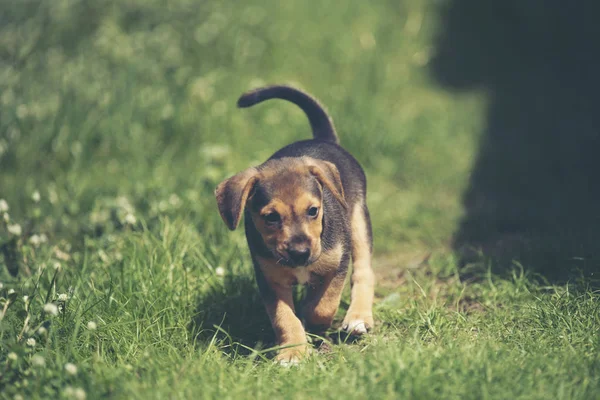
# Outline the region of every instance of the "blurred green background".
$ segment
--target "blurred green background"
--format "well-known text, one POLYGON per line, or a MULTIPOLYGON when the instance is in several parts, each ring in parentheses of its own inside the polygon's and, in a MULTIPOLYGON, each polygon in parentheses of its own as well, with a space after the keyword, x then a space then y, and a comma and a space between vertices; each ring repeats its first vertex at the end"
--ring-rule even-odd
POLYGON ((482 95, 452 95, 433 82, 427 69, 434 50, 432 40, 439 22, 439 7, 426 1, 353 4, 342 7, 336 2, 266 4, 262 2, 128 1, 72 1, 3 3, 0 77, 1 93, 0 190, 16 215, 24 215, 26 201, 35 189, 52 199, 54 206, 42 212, 49 230, 81 239, 80 231, 92 229, 90 219, 117 196, 126 196, 147 220, 165 212, 156 205, 176 194, 185 204, 178 213, 195 213, 191 220, 198 225, 217 216, 211 189, 222 179, 247 166, 264 161, 275 150, 293 141, 310 137, 310 128, 302 113, 292 105, 275 101, 250 110, 237 110, 234 103, 241 92, 268 83, 292 83, 312 93, 327 106, 339 130, 342 143, 365 166, 369 179, 369 204, 373 210, 377 252, 396 252, 399 245, 437 245, 448 242, 460 213, 460 201, 477 144, 486 98, 482 95))
POLYGON ((468 263, 478 262, 480 250, 506 266, 516 259, 538 271, 565 279, 564 270, 591 276, 600 264, 595 249, 598 221, 599 125, 597 114, 599 31, 591 16, 597 11, 593 2, 582 1, 566 11, 561 2, 465 1, 399 1, 340 4, 336 2, 271 4, 262 2, 180 1, 2 1, 0 44, 0 195, 10 201, 14 215, 24 217, 26 200, 37 189, 53 203, 42 211, 44 228, 54 235, 77 239, 109 229, 102 218, 118 197, 125 197, 148 223, 167 212, 182 215, 199 228, 216 215, 211 192, 220 180, 252 164, 260 163, 281 146, 310 136, 309 126, 298 108, 277 101, 246 111, 235 109, 236 96, 248 89, 270 83, 292 83, 316 95, 328 108, 340 132, 342 143, 366 167, 378 254, 396 255, 449 245, 468 263))

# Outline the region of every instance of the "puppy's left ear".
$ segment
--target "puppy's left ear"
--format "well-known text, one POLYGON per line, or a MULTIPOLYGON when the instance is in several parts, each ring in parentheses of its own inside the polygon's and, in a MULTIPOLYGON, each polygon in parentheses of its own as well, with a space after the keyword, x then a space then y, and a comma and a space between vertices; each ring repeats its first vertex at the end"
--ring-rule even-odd
POLYGON ((311 174, 324 186, 328 188, 344 208, 347 208, 347 204, 345 200, 344 192, 338 168, 332 163, 327 161, 310 158, 305 158, 306 163, 308 164, 308 168, 311 174))
POLYGON ((245 170, 222 182, 218 185, 215 191, 216 198, 220 214, 227 227, 231 230, 235 230, 238 225, 247 200, 250 192, 258 180, 258 170, 253 167, 245 170))

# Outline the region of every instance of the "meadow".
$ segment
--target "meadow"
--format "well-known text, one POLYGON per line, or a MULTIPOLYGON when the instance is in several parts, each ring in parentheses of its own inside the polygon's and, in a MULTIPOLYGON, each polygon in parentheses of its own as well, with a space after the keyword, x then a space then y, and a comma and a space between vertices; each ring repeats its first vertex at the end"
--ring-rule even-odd
MULTIPOLYGON (((3 2, 0 19, 0 335, 0 399, 191 398, 246 398, 587 399, 600 398, 600 295, 597 291, 597 237, 568 235, 574 244, 557 256, 496 259, 480 252, 466 263, 452 241, 467 219, 463 198, 470 189, 494 98, 483 86, 451 88, 436 61, 450 1, 407 0, 375 2, 316 2, 149 0, 69 0, 3 2), (378 278, 374 331, 362 340, 351 340, 333 330, 318 352, 296 368, 283 368, 272 362, 273 334, 256 289, 243 229, 229 233, 218 213, 212 191, 223 178, 263 161, 284 144, 310 137, 309 125, 300 110, 284 102, 269 102, 249 110, 234 107, 240 93, 268 83, 288 83, 310 91, 326 105, 336 124, 342 144, 365 166, 374 235, 373 267, 378 278), (534 262, 551 258, 566 272, 560 279, 549 279, 534 262)), ((350 296, 346 289, 337 321, 339 325, 350 296)), ((568 243, 547 230, 550 243, 568 243)), ((497 172, 513 181, 520 171, 497 172)), ((324 339, 313 337, 315 347, 324 339)))

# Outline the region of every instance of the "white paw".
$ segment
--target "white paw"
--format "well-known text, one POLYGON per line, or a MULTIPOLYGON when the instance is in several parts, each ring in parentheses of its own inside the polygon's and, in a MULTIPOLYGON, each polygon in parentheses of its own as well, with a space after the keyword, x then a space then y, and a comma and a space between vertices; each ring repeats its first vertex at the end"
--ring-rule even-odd
POLYGON ((278 360, 278 364, 283 367, 287 368, 291 367, 295 367, 299 365, 300 361, 297 357, 291 357, 293 358, 280 359, 278 360))
POLYGON ((368 329, 368 324, 364 321, 360 319, 355 319, 357 320, 352 320, 344 324, 343 324, 342 328, 348 333, 354 335, 362 335, 367 333, 368 329))

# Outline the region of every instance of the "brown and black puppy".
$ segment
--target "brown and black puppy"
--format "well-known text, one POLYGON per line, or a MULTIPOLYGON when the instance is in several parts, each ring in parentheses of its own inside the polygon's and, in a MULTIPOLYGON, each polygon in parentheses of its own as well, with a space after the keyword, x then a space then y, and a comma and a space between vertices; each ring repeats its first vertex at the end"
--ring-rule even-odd
POLYGON ((372 236, 370 219, 366 203, 366 180, 363 170, 354 157, 338 145, 338 139, 331 119, 315 99, 296 89, 285 86, 271 86, 245 93, 238 101, 238 107, 248 107, 269 99, 280 98, 298 105, 307 115, 313 131, 313 139, 296 142, 279 150, 264 163, 241 172, 219 184, 215 192, 220 214, 231 231, 236 228, 245 209, 245 231, 255 270, 257 283, 280 346, 284 346, 276 358, 283 363, 296 363, 309 349, 303 324, 295 314, 292 287, 297 284, 308 285, 307 295, 300 313, 308 329, 321 332, 330 326, 338 308, 350 258, 353 260, 351 303, 342 325, 343 329, 353 334, 363 334, 373 325, 372 306, 374 294, 374 275, 371 268, 372 236))

